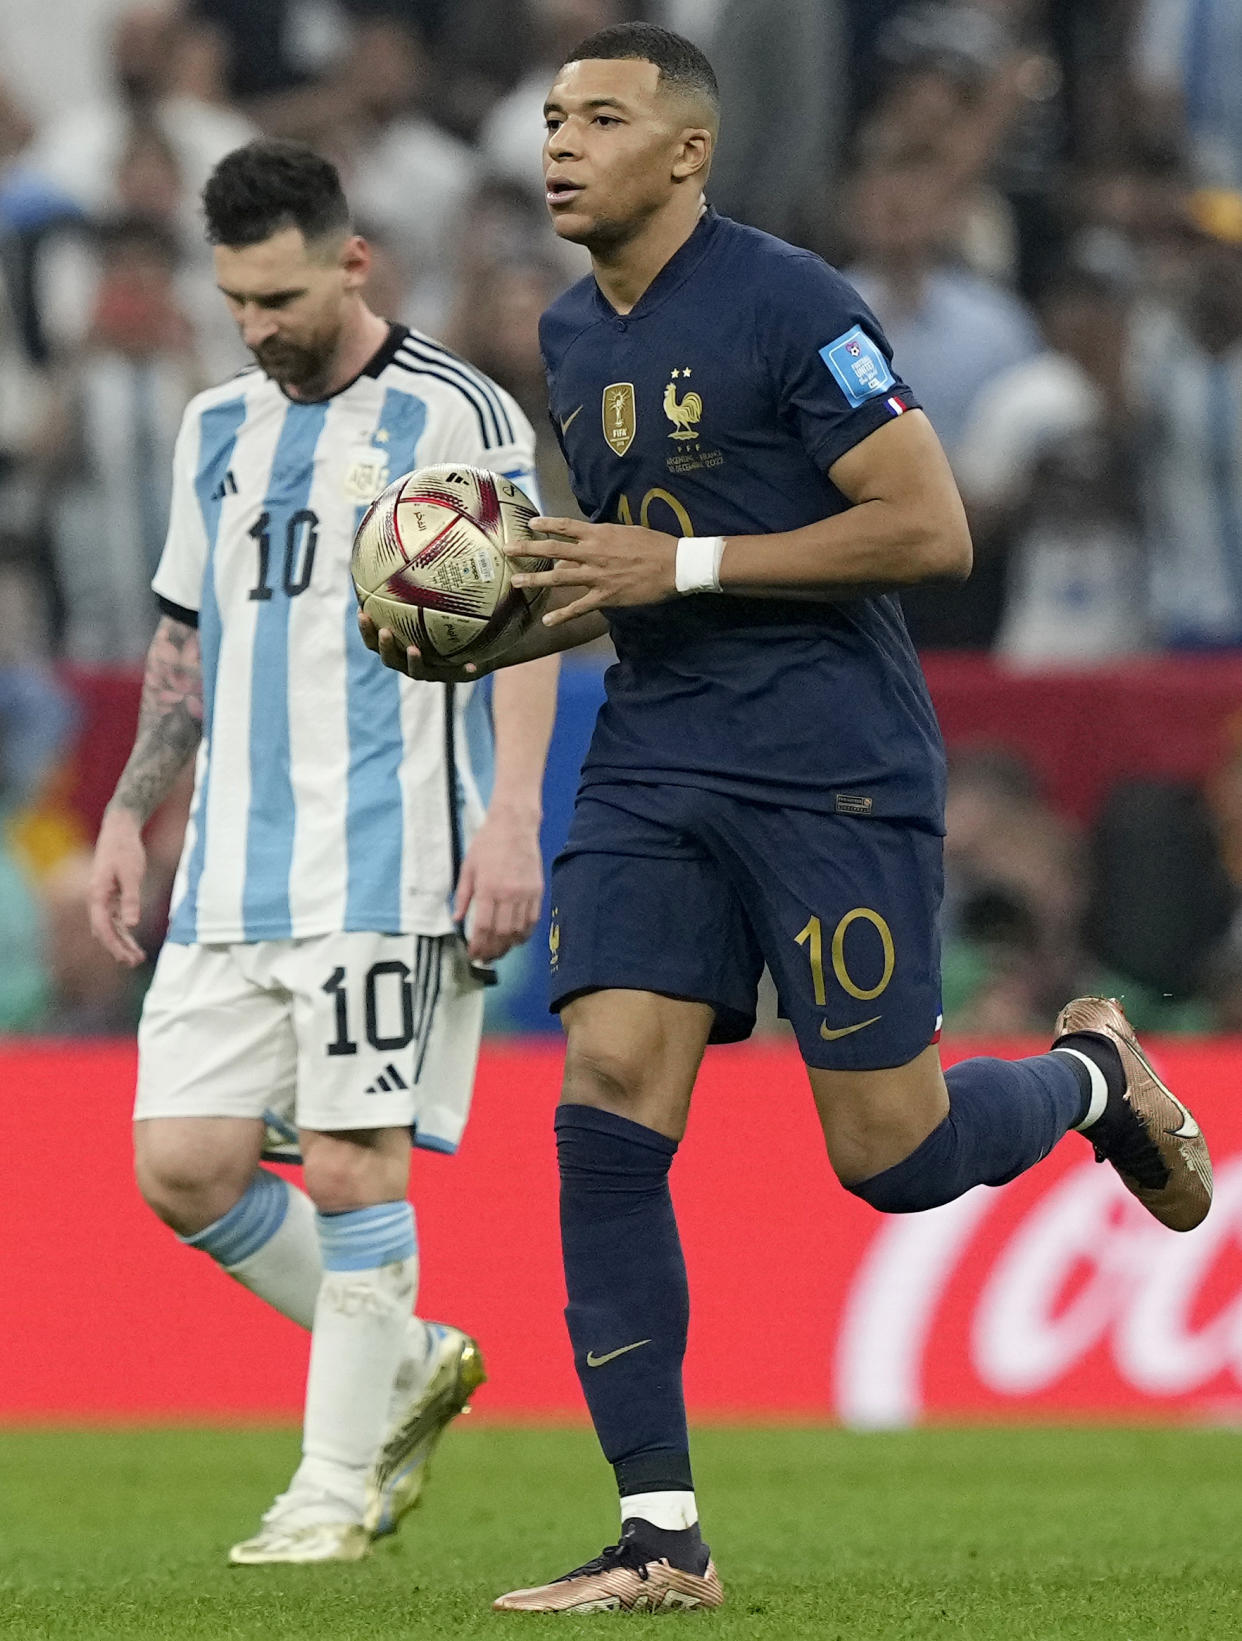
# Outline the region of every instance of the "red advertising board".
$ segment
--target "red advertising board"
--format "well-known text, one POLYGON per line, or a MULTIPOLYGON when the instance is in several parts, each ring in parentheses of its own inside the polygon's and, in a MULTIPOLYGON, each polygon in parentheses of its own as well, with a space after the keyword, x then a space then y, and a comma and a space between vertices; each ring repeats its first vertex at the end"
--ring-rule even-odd
MULTIPOLYGON (((721 1049, 709 1054, 673 1179, 694 1296, 686 1385, 695 1416, 821 1417, 874 1426, 937 1419, 1236 1417, 1242 1410, 1242 1122, 1233 1090, 1242 1079, 1242 1042, 1158 1044, 1156 1058, 1199 1116, 1216 1158, 1217 1204, 1201 1229, 1180 1237, 1156 1227, 1074 1135, 1028 1175, 999 1191, 979 1190, 933 1214, 883 1219, 841 1190, 829 1172, 800 1065, 786 1047, 721 1049)), ((0 1420, 292 1416, 305 1372, 305 1337, 222 1276, 205 1257, 181 1248, 135 1197, 127 1139, 134 1052, 128 1045, 0 1047, 0 1122, 4 1183, 0 1278, 0 1420)), ((581 1416, 563 1328, 551 1125, 560 1055, 556 1043, 489 1047, 483 1056, 472 1122, 459 1157, 418 1156, 413 1185, 423 1255, 422 1313, 456 1320, 481 1338, 491 1374, 478 1409, 504 1417, 581 1416)), ((946 1059, 980 1051, 980 1045, 946 1046, 946 1059)))

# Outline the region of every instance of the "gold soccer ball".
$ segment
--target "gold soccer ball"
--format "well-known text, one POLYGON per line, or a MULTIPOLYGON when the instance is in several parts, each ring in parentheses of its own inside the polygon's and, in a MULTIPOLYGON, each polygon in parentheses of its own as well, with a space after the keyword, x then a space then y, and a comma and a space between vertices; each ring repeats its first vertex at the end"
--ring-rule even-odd
POLYGON ((501 545, 534 540, 528 524, 538 511, 521 489, 504 476, 472 466, 445 464, 417 469, 392 482, 371 504, 356 530, 350 567, 360 607, 379 627, 389 628, 402 644, 416 646, 426 658, 461 664, 491 661, 507 650, 538 615, 546 601, 547 589, 520 589, 512 586, 511 571, 550 569, 552 560, 541 555, 506 558, 501 545))

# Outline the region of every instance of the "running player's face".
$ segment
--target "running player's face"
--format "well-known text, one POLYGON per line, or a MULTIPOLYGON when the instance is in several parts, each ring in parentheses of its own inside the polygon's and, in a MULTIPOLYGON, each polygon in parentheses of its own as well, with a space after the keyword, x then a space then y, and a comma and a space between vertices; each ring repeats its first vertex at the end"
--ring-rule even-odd
POLYGON ((281 385, 295 391, 312 389, 329 376, 342 330, 346 295, 353 285, 349 252, 356 241, 308 247, 299 228, 289 227, 254 245, 242 247, 216 246, 214 252, 216 279, 244 342, 266 374, 281 385))
POLYGON ((659 89, 659 69, 644 60, 588 59, 563 66, 544 106, 547 131, 543 153, 547 204, 558 236, 576 243, 600 247, 628 239, 673 196, 687 153, 686 108, 679 98, 659 89))

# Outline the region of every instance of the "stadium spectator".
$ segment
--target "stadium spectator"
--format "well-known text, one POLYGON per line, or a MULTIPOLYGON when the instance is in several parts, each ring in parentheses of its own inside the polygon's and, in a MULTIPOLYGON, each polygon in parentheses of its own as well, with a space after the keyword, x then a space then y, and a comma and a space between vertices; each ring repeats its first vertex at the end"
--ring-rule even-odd
POLYGON ((560 513, 576 511, 564 464, 547 412, 546 385, 538 340, 538 316, 563 286, 563 275, 553 259, 523 233, 521 212, 505 210, 504 191, 492 189, 475 205, 479 232, 470 234, 471 243, 487 247, 487 254, 472 257, 459 287, 457 309, 446 337, 451 346, 508 390, 529 417, 536 434, 536 458, 542 506, 560 513))
POLYGON ((531 15, 537 42, 537 59, 517 84, 495 105, 479 131, 479 145, 485 172, 521 185, 540 204, 543 199, 543 180, 539 136, 544 127, 543 108, 551 75, 573 45, 594 31, 621 20, 630 9, 622 0, 531 0, 531 15))
POLYGON ((1083 961, 1078 937, 1085 887, 1083 866, 1077 837, 1044 801, 1033 772, 1020 755, 998 747, 962 748, 950 754, 945 846, 944 957, 944 1007, 947 1026, 964 1031, 1045 1031, 1058 999, 1082 980, 1083 961))
POLYGON ((1187 203, 1187 239, 1177 284, 1170 300, 1157 300, 1135 316, 1129 364, 1137 411, 1142 422, 1142 497, 1151 574, 1152 623, 1164 646, 1195 648, 1242 644, 1242 329, 1242 194, 1200 189, 1187 203))
MULTIPOLYGON (((952 462, 955 458, 978 395, 993 379, 1038 352, 1038 332, 1023 302, 1006 288, 971 271, 946 247, 961 238, 963 195, 945 190, 957 188, 934 152, 918 156, 866 162, 852 181, 845 215, 859 258, 846 273, 879 318, 952 462)), ((903 597, 908 623, 917 644, 986 647, 995 634, 1001 595, 997 563, 983 558, 965 586, 922 585, 903 597)))
POLYGON ((1242 8, 1234 4, 1205 4, 1198 0, 1144 0, 1134 39, 1134 76, 1140 100, 1140 119, 1187 140, 1198 181, 1211 186, 1242 187, 1242 8))
POLYGON ((972 5, 918 5, 900 13, 878 38, 877 49, 884 76, 858 127, 857 148, 865 166, 899 166, 917 162, 923 172, 923 184, 951 239, 942 246, 986 278, 1010 280, 1018 267, 1016 231, 1009 206, 995 186, 991 175, 1004 155, 999 150, 1017 104, 1010 37, 997 21, 972 5))
POLYGON ((171 11, 136 6, 120 14, 112 40, 112 82, 93 99, 62 113, 40 131, 24 158, 28 168, 61 190, 88 216, 114 211, 123 206, 118 186, 124 154, 135 114, 157 119, 173 150, 188 200, 196 195, 217 159, 254 135, 253 126, 235 110, 209 102, 175 85, 182 26, 171 11))
POLYGON ((175 284, 178 258, 177 244, 160 222, 129 217, 99 230, 97 242, 98 274, 91 319, 82 349, 61 376, 58 408, 61 460, 50 478, 50 519, 56 566, 64 607, 62 644, 66 655, 77 662, 138 664, 145 654, 158 612, 149 585, 167 533, 172 448, 183 408, 205 379, 196 354, 192 328, 179 304, 175 284))
POLYGON ((343 71, 343 93, 352 108, 351 116, 329 148, 340 158, 349 192, 361 217, 382 224, 389 250, 408 271, 408 290, 400 317, 417 328, 439 333, 447 319, 468 242, 459 226, 479 173, 475 151, 428 116, 424 95, 431 69, 426 50, 409 27, 382 16, 359 27, 343 71))
POLYGON ((978 393, 995 377, 1038 351, 1038 334, 1029 312, 1015 295, 956 263, 944 250, 958 224, 961 196, 945 195, 939 168, 927 158, 866 165, 852 180, 847 219, 857 254, 848 276, 877 315, 952 460, 978 393))
POLYGON ((810 7, 797 0, 772 0, 758 7, 749 0, 722 0, 709 41, 696 33, 696 41, 710 46, 729 115, 711 177, 711 199, 725 214, 804 244, 822 238, 825 217, 830 215, 847 132, 849 56, 845 48, 847 31, 843 0, 822 0, 810 7), (773 166, 772 145, 774 110, 796 108, 799 117, 781 119, 781 163, 773 166))
POLYGON ((190 21, 214 35, 222 57, 222 75, 229 97, 244 105, 300 87, 320 73, 342 45, 347 25, 340 7, 332 5, 308 6, 296 0, 188 0, 186 12, 190 21))
POLYGON ((996 649, 1006 660, 1028 666, 1054 664, 1091 665, 1142 649, 1145 633, 1144 569, 1126 451, 1121 372, 1128 299, 1115 283, 1072 268, 1051 284, 1039 304, 1047 347, 994 379, 979 395, 957 451, 956 470, 978 548, 1004 554, 1006 589, 996 649))

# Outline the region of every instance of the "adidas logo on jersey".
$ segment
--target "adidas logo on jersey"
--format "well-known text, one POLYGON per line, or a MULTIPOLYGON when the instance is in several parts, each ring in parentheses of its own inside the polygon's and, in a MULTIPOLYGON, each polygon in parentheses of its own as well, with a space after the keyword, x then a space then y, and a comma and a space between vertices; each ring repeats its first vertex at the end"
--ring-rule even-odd
POLYGON ((233 471, 229 469, 222 480, 215 486, 211 493, 211 501, 221 501, 227 494, 238 494, 238 486, 233 471))
POLYGON ((370 1085, 363 1091, 367 1094, 372 1094, 407 1089, 409 1085, 395 1066, 390 1061, 385 1067, 383 1073, 370 1085))

